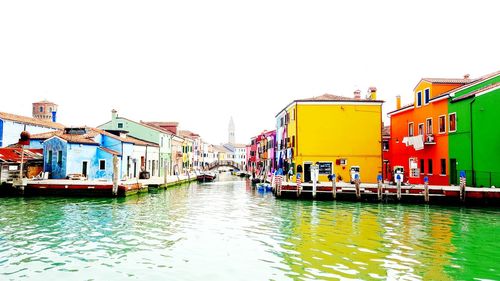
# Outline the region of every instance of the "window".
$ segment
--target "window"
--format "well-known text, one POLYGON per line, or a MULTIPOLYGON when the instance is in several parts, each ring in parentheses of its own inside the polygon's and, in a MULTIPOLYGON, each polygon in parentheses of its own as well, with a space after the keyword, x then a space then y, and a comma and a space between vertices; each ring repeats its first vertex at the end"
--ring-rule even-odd
POLYGON ((49 106, 49 112, 52 112, 53 111, 51 106, 50 108, 49 106))
POLYGON ((57 159, 57 163, 60 164, 62 164, 62 151, 58 151, 57 159))
POLYGON ((99 161, 99 170, 105 170, 106 168, 106 160, 102 159, 100 160, 99 161))
POLYGON ((48 157, 47 162, 50 166, 52 163, 52 161, 53 153, 50 149, 48 152, 48 157))
POLYGON ((418 92, 417 93, 417 100, 416 104, 417 102, 417 107, 420 107, 422 104, 422 92, 420 91, 418 92))
POLYGON ((456 130, 456 113, 450 113, 449 116, 449 130, 447 131, 451 132, 455 132, 456 130))
POLYGON ((444 115, 440 116, 439 115, 438 123, 439 129, 439 133, 445 133, 446 131, 446 116, 444 115))
POLYGON ((389 149, 389 141, 387 140, 383 140, 382 145, 382 147, 384 151, 388 151, 389 149))
POLYGON ((428 88, 424 90, 424 104, 428 104, 430 100, 430 89, 428 88))
POLYGON ((415 177, 419 177, 419 172, 420 172, 418 168, 418 163, 416 158, 409 158, 410 176, 410 177, 415 178, 415 177))
POLYGON ((413 136, 414 134, 414 128, 413 124, 414 126, 413 122, 409 122, 411 123, 408 123, 408 136, 413 136))
POLYGON ((428 174, 432 175, 433 173, 433 164, 432 159, 428 159, 428 174))
POLYGON ((418 135, 424 135, 424 125, 425 124, 422 123, 418 124, 418 135))
POLYGON ((39 111, 41 114, 44 110, 43 111, 43 106, 41 106, 39 107, 39 111))
POLYGON ((123 127, 123 123, 118 123, 117 125, 119 129, 122 129, 123 127))
POLYGON ((432 119, 433 118, 427 118, 426 121, 426 132, 428 135, 433 134, 432 119))
POLYGON ((420 159, 420 173, 423 174, 424 174, 424 161, 425 163, 424 159, 420 159))
POLYGON ((441 164, 441 173, 439 174, 443 175, 446 175, 446 159, 442 159, 440 160, 441 164))
POLYGON ((295 136, 292 136, 292 145, 290 146, 295 147, 295 136))

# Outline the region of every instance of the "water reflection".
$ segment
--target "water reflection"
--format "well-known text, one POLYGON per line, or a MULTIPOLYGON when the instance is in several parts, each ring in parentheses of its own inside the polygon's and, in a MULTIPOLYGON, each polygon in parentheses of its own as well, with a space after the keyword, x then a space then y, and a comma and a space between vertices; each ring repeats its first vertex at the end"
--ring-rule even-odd
POLYGON ((0 202, 0 280, 30 279, 35 280, 89 279, 102 280, 156 280, 168 277, 178 280, 380 280, 392 279, 417 280, 500 279, 498 268, 500 261, 497 252, 500 228, 499 211, 494 209, 466 209, 431 206, 396 205, 317 201, 276 200, 271 193, 258 193, 247 181, 223 175, 220 182, 186 185, 159 192, 117 199, 3 198, 0 202))

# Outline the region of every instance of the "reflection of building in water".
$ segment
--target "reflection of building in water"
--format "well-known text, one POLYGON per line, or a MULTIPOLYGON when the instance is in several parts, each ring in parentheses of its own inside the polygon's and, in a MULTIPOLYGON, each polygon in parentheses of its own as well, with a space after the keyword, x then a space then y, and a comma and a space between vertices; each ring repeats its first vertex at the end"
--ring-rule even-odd
POLYGON ((308 206, 301 205, 297 211, 296 225, 292 225, 293 229, 287 242, 293 244, 285 247, 288 251, 284 258, 287 264, 294 272, 309 278, 313 274, 315 278, 358 278, 363 280, 377 278, 385 278, 387 272, 381 265, 385 255, 383 250, 384 244, 380 237, 381 230, 376 214, 364 211, 357 204, 354 208, 339 207, 328 205, 328 208, 322 208, 322 202, 316 205, 308 206))
POLYGON ((343 278, 352 278, 364 280, 377 278, 386 279, 398 279, 402 278, 430 280, 451 280, 445 269, 450 265, 449 251, 453 252, 451 225, 449 218, 441 213, 431 214, 427 222, 423 212, 412 212, 404 209, 396 210, 392 207, 378 206, 374 208, 357 205, 325 205, 321 202, 311 202, 309 206, 301 202, 294 210, 282 234, 289 236, 284 247, 287 251, 283 258, 285 263, 290 267, 291 271, 307 278, 343 278))

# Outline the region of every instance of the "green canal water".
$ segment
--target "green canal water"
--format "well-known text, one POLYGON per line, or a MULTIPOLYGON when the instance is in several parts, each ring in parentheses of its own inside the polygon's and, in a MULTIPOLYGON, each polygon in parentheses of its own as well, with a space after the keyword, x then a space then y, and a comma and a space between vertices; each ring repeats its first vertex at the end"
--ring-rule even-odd
POLYGON ((118 199, 60 198, 54 197, 0 198, 0 280, 301 280, 500 280, 500 209, 471 209, 452 207, 282 200, 277 200, 269 193, 263 194, 251 189, 247 182, 227 176, 225 181, 206 184, 191 184, 153 193, 118 199))

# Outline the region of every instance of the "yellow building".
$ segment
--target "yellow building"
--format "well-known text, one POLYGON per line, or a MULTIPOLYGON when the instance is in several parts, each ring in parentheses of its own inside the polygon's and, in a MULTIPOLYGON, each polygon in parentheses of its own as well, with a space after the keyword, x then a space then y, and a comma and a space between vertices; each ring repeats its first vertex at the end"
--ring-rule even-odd
MULTIPOLYGON (((334 173, 339 181, 349 182, 351 178, 351 168, 359 167, 360 182, 371 183, 376 183, 378 174, 382 171, 382 151, 381 140, 382 118, 382 101, 376 100, 376 89, 372 86, 366 99, 361 98, 359 90, 355 92, 354 98, 325 94, 321 96, 293 101, 276 116, 277 120, 276 141, 277 146, 276 161, 287 173, 291 168, 295 176, 298 169, 303 169, 302 181, 307 182, 311 180, 310 165, 319 164, 319 181, 328 181, 328 175, 334 173)), ((295 182, 295 177, 291 178, 295 182)))

